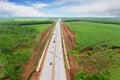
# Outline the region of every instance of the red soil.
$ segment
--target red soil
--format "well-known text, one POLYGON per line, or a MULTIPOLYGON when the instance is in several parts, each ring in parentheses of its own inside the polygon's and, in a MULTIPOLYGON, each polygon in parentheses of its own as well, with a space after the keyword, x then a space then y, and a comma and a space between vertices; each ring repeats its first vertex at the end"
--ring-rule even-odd
POLYGON ((74 77, 77 72, 78 72, 79 68, 79 67, 75 62, 75 57, 73 56, 69 56, 70 49, 74 49, 75 45, 75 33, 69 29, 69 28, 65 23, 61 22, 61 26, 63 31, 65 42, 67 50, 69 63, 70 63, 70 70, 67 70, 67 75, 69 76, 69 80, 74 80, 74 77))
POLYGON ((25 78, 26 80, 30 79, 34 74, 35 76, 35 70, 37 66, 37 64, 41 56, 43 51, 48 38, 49 37, 51 32, 54 27, 55 23, 53 23, 50 27, 43 32, 42 32, 40 36, 34 44, 34 49, 29 60, 28 61, 24 66, 24 68, 23 66, 24 72, 19 76, 25 78))

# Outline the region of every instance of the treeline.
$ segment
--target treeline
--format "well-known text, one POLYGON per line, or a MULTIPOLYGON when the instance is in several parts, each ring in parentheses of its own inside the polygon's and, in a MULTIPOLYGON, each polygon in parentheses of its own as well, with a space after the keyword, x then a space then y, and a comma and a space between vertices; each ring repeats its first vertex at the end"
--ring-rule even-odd
POLYGON ((42 24, 52 24, 54 22, 51 20, 49 21, 18 21, 16 22, 20 25, 29 25, 42 24))
POLYGON ((8 24, 13 25, 17 25, 21 26, 26 25, 31 25, 44 24, 52 24, 53 22, 53 20, 49 20, 37 21, 33 20, 27 21, 22 20, 24 21, 21 21, 17 20, 19 21, 12 19, 5 19, 1 20, 0 18, 0 25, 4 26, 8 26, 8 24))
POLYGON ((113 24, 120 25, 120 18, 72 18, 74 19, 70 18, 72 19, 64 19, 65 22, 77 22, 82 21, 93 22, 98 23, 109 24, 113 24))

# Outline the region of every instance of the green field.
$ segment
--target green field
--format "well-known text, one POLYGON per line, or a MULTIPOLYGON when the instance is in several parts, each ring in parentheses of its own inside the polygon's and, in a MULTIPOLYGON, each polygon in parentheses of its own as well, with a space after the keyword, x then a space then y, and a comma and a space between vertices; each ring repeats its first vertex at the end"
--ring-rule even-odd
POLYGON ((64 18, 62 19, 66 22, 72 22, 70 21, 75 22, 83 21, 88 22, 98 23, 109 24, 113 24, 120 25, 120 18, 64 18))
POLYGON ((70 54, 75 56, 76 54, 77 58, 75 60, 76 63, 81 67, 79 72, 75 75, 75 80, 119 80, 120 78, 120 23, 120 19, 118 18, 87 18, 67 19, 68 18, 64 19, 65 23, 68 25, 71 30, 75 32, 75 49, 71 50, 70 54), (96 71, 95 72, 89 71, 92 73, 90 74, 84 71, 82 71, 85 65, 83 67, 83 64, 86 64, 87 67, 91 67, 92 66, 88 64, 90 64, 95 65, 95 69, 92 71, 96 71), (88 51, 80 52, 86 48, 92 48, 92 50, 88 51), (118 49, 108 49, 111 47, 118 47, 118 49), (79 57, 78 55, 79 53, 79 57))
POLYGON ((20 18, 21 19, 16 18, 18 19, 0 19, 0 79, 4 78, 8 78, 8 77, 12 80, 20 80, 19 77, 20 73, 22 73, 22 67, 29 58, 33 49, 33 44, 37 38, 38 36, 39 38, 40 33, 46 29, 52 24, 53 20, 46 19, 40 20, 30 19, 29 21, 29 17, 27 20, 23 18, 24 19, 20 18))
MULTIPOLYGON (((76 64, 78 64, 80 68, 80 70, 75 76, 75 80, 119 80, 120 78, 120 29, 120 19, 118 18, 69 18, 63 18, 62 20, 68 25, 71 30, 75 32, 75 49, 71 50, 70 54, 75 56, 76 56, 75 60, 76 64), (83 70, 84 67, 83 64, 86 64, 86 66, 91 67, 89 64, 95 65, 95 72, 88 73, 83 70), (92 50, 82 52, 82 51, 87 48, 92 48, 92 50), (112 47, 118 47, 118 49, 108 49, 112 47)), ((22 68, 25 63, 29 58, 33 49, 33 44, 42 31, 43 31, 49 27, 52 23, 52 22, 56 20, 55 18, 9 18, 11 19, 5 18, 7 19, 0 19, 0 79, 9 77, 12 80, 20 80, 19 77, 20 73, 22 73, 22 68)))
POLYGON ((107 46, 120 46, 120 25, 108 24, 95 23, 89 22, 82 21, 78 22, 67 22, 67 24, 70 28, 71 29, 75 32, 76 42, 76 46, 81 48, 85 48, 90 46, 91 47, 98 47, 106 45, 107 46))

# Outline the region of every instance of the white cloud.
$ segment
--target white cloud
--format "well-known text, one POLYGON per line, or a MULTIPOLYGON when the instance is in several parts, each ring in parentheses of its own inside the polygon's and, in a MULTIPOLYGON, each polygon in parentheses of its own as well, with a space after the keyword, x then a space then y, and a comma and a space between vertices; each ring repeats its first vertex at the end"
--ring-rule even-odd
POLYGON ((36 16, 42 17, 49 16, 45 14, 36 9, 36 8, 28 6, 21 5, 17 5, 17 4, 11 2, 5 1, 1 0, 3 1, 0 1, 0 15, 5 15, 6 13, 7 17, 9 14, 9 16, 13 16, 26 17, 38 17, 36 16))
POLYGON ((114 14, 115 12, 116 15, 120 15, 120 0, 95 0, 91 1, 91 3, 88 3, 84 5, 79 5, 69 6, 65 5, 60 8, 59 7, 60 11, 65 11, 63 12, 74 14, 72 13, 77 14, 91 14, 96 13, 101 14, 99 13, 110 15, 110 14, 114 14))
POLYGON ((9 1, 7 0, 0 0, 1 1, 9 1))
POLYGON ((13 2, 9 2, 9 0, 0 0, 0 16, 17 16, 28 17, 32 17, 32 16, 34 17, 41 16, 39 17, 43 16, 41 17, 48 16, 56 16, 54 15, 59 16, 57 15, 62 16, 62 15, 65 16, 92 16, 90 15, 97 16, 120 16, 120 0, 54 0, 54 2, 49 3, 49 4, 37 2, 33 3, 28 0, 24 1, 30 6, 24 5, 20 5, 16 4, 13 2), (48 15, 49 14, 51 15, 48 15))
POLYGON ((50 4, 40 3, 35 3, 37 4, 32 4, 33 6, 37 8, 41 8, 45 7, 50 6, 50 4))
POLYGON ((55 0, 53 3, 53 5, 63 5, 70 2, 70 3, 73 2, 83 2, 85 0, 55 0))

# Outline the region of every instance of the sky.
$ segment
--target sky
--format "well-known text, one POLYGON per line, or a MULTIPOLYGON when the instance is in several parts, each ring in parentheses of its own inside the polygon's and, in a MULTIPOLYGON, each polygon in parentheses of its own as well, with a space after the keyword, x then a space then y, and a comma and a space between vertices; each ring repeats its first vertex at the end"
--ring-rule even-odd
POLYGON ((0 0, 0 17, 120 17, 120 0, 0 0))

